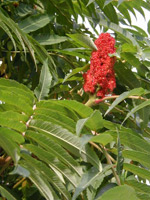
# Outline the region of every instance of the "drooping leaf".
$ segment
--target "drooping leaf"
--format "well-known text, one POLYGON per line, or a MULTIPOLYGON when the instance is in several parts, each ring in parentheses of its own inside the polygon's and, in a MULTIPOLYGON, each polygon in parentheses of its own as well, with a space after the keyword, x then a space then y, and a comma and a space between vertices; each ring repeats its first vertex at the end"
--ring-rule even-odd
POLYGON ((46 97, 48 96, 49 91, 51 84, 52 78, 51 74, 49 70, 48 64, 48 60, 46 60, 43 64, 41 71, 39 82, 39 85, 35 88, 34 92, 38 100, 38 101, 42 100, 46 97))

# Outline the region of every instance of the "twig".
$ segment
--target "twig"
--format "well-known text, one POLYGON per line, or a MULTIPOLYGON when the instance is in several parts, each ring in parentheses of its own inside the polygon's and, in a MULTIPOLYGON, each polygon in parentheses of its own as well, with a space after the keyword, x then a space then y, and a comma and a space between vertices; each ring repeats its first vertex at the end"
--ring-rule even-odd
MULTIPOLYGON (((97 104, 103 101, 111 99, 115 99, 119 97, 119 95, 114 95, 112 96, 108 96, 101 99, 96 99, 95 102, 97 104)), ((144 98, 140 96, 129 96, 126 98, 134 99, 138 99, 147 101, 149 99, 144 98)))
POLYGON ((0 176, 2 174, 12 161, 12 159, 9 155, 5 160, 5 164, 4 165, 0 171, 0 176))
MULTIPOLYGON (((95 143, 90 141, 89 143, 94 147, 100 151, 100 152, 104 153, 102 149, 96 144, 95 143)), ((110 159, 113 163, 116 163, 116 160, 107 153, 110 159)))
POLYGON ((13 187, 14 188, 15 188, 23 182, 26 178, 24 177, 16 183, 13 187))
MULTIPOLYGON (((112 165, 112 163, 110 159, 109 155, 104 146, 103 148, 103 152, 107 160, 108 164, 112 165)), ((118 185, 121 185, 119 177, 113 167, 111 168, 114 176, 116 180, 118 185)))

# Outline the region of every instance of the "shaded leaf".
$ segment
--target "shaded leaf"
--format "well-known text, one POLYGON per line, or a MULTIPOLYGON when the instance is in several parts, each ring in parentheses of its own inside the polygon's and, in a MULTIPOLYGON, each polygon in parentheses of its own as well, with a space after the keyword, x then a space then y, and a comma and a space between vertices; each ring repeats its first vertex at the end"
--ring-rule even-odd
POLYGON ((55 17, 47 14, 39 14, 37 15, 30 16, 23 20, 18 24, 21 30, 27 33, 29 33, 37 30, 43 27, 49 23, 49 22, 55 17))
POLYGON ((44 34, 46 35, 41 34, 43 35, 38 35, 35 37, 33 38, 40 43, 42 45, 51 45, 60 43, 65 41, 68 40, 68 37, 56 35, 50 35, 46 34, 48 35, 44 34))

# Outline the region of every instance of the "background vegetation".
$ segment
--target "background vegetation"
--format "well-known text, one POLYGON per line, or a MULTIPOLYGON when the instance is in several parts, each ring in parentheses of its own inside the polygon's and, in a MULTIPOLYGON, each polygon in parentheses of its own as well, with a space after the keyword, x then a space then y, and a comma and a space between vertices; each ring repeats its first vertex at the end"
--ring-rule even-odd
POLYGON ((149 120, 150 114, 149 109, 150 99, 150 41, 148 35, 150 31, 150 23, 147 24, 147 33, 139 27, 132 25, 131 13, 136 17, 137 10, 145 18, 144 9, 150 11, 150 4, 149 0, 70 0, 17 0, 0 0, 0 57, 1 61, 0 70, 0 188, 0 199, 5 200, 26 200, 33 199, 40 200, 44 199, 51 200, 63 199, 91 200, 145 200, 150 199, 150 188, 147 184, 150 179, 150 127, 149 120), (109 31, 116 41, 117 54, 109 56, 116 56, 115 72, 117 85, 113 96, 106 97, 99 103, 93 103, 90 108, 86 103, 91 97, 83 91, 83 74, 89 67, 90 56, 95 47, 93 41, 103 32, 109 31), (86 26, 85 20, 88 21, 93 31, 86 26))

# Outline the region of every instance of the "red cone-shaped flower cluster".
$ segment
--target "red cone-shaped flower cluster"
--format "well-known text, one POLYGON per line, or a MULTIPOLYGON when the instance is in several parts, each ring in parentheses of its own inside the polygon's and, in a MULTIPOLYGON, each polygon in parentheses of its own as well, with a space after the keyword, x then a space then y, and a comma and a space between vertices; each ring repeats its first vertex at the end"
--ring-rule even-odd
POLYGON ((93 94, 96 92, 98 93, 96 95, 102 98, 107 94, 111 93, 116 86, 116 82, 113 68, 115 63, 116 58, 114 57, 110 57, 109 54, 112 54, 116 52, 115 45, 115 39, 112 37, 111 37, 109 33, 104 33, 100 34, 99 38, 95 40, 95 46, 96 44, 98 50, 92 52, 90 68, 87 72, 83 74, 84 82, 84 86, 83 84, 84 91, 93 94))

